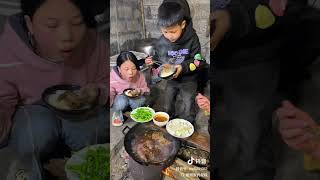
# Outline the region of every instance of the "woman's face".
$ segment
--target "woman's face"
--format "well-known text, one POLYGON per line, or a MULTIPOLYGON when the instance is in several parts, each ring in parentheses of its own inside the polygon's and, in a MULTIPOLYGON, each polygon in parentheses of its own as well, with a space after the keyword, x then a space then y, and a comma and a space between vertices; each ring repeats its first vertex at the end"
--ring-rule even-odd
POLYGON ((137 69, 134 63, 133 63, 129 60, 126 61, 120 65, 119 69, 120 73, 122 79, 129 81, 132 81, 136 75, 137 73, 137 69))
POLYGON ((85 36, 87 28, 81 14, 80 10, 69 0, 46 0, 37 10, 34 15, 32 19, 27 16, 25 17, 29 31, 33 34, 36 42, 36 46, 37 50, 42 57, 52 59, 56 61, 68 60, 79 47, 81 46, 85 36))

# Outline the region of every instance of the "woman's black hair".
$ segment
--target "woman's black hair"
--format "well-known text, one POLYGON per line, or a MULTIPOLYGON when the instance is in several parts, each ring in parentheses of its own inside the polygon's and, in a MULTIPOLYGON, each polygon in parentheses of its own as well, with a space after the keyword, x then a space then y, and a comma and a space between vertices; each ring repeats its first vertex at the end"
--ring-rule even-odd
POLYGON ((131 52, 127 51, 122 51, 117 58, 117 62, 116 63, 119 68, 124 62, 126 62, 128 60, 132 62, 136 67, 137 70, 141 70, 140 69, 137 57, 131 52))
MULTIPOLYGON (((97 15, 93 12, 93 8, 90 8, 92 4, 91 1, 85 0, 70 0, 74 5, 78 7, 83 17, 83 19, 87 27, 91 28, 95 28, 97 23, 96 24, 95 15, 97 15)), ((34 15, 37 10, 46 0, 21 0, 21 8, 23 15, 27 15, 32 19, 34 15)))

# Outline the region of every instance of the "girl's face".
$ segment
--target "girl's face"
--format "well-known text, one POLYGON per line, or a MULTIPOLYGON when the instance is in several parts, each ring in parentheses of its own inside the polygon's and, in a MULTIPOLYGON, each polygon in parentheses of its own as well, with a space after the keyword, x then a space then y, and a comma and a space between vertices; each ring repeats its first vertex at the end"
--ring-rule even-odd
POLYGON ((121 78, 128 81, 132 81, 134 77, 135 77, 137 73, 137 69, 134 63, 133 63, 129 60, 126 61, 122 64, 120 65, 119 70, 121 78))
POLYGON ((32 19, 28 16, 24 16, 29 30, 33 35, 37 45, 37 50, 42 57, 52 59, 56 61, 68 60, 73 54, 83 43, 87 28, 83 20, 80 10, 69 0, 46 0, 37 10, 34 15, 32 19))

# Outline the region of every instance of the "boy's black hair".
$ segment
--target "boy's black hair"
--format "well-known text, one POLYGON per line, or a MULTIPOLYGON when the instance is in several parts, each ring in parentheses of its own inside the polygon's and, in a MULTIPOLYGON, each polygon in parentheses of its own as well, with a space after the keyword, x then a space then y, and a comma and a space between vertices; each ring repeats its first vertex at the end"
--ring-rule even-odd
MULTIPOLYGON (((91 28, 95 28, 97 23, 96 24, 95 16, 96 14, 92 11, 90 3, 92 1, 84 0, 70 0, 74 5, 78 7, 83 17, 83 19, 87 27, 91 28)), ((23 15, 28 15, 32 19, 34 15, 38 8, 40 8, 43 3, 47 1, 45 0, 21 0, 21 8, 23 15)))
POLYGON ((185 11, 179 3, 171 2, 164 2, 166 3, 162 3, 158 9, 158 18, 157 25, 160 27, 167 27, 178 24, 182 23, 183 20, 185 20, 185 11))
POLYGON ((126 62, 128 60, 132 62, 135 65, 137 70, 140 70, 139 63, 137 58, 132 52, 128 51, 122 51, 117 58, 117 62, 116 63, 119 68, 124 62, 126 62))

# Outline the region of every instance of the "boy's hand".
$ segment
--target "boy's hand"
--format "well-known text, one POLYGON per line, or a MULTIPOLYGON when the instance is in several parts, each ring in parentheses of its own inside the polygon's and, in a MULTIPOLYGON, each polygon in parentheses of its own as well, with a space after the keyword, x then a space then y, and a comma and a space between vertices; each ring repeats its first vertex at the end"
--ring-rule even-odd
POLYGON ((148 66, 154 65, 153 64, 152 56, 148 56, 145 60, 145 64, 148 66))
POLYGON ((200 109, 201 109, 207 112, 210 112, 210 100, 206 97, 199 93, 198 94, 196 97, 196 102, 200 109))
POLYGON ((216 10, 211 16, 211 18, 216 20, 215 23, 215 30, 210 38, 210 50, 212 51, 218 46, 219 42, 223 39, 225 35, 228 31, 230 27, 230 15, 228 11, 226 10, 216 10))
POLYGON ((309 153, 313 152, 318 149, 315 139, 314 135, 308 131, 308 128, 313 128, 318 126, 314 120, 305 112, 296 107, 288 101, 283 101, 281 107, 277 109, 276 113, 279 120, 279 131, 281 135, 284 142, 294 149, 309 153))
POLYGON ((175 68, 178 70, 176 72, 173 76, 173 78, 176 78, 181 74, 182 70, 182 66, 180 65, 175 65, 175 68))

